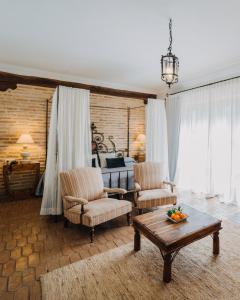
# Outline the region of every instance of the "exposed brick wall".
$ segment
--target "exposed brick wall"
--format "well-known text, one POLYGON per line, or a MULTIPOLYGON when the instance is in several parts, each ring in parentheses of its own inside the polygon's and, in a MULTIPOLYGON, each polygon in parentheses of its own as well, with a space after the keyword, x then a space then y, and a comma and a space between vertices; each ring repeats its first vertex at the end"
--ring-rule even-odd
MULTIPOLYGON (((20 159, 20 153, 23 146, 15 143, 22 133, 30 133, 35 143, 34 145, 29 145, 29 150, 31 153, 31 159, 39 161, 41 164, 41 171, 43 171, 45 164, 45 160, 46 152, 45 154, 46 142, 45 134, 46 122, 46 100, 51 98, 54 89, 47 88, 18 85, 17 89, 4 92, 0 92, 0 198, 4 196, 5 190, 3 183, 2 168, 5 158, 20 159)), ((25 174, 19 174, 12 182, 16 183, 16 187, 11 186, 11 188, 19 189, 19 185, 24 182, 24 187, 27 187, 32 184, 33 176, 25 174)))
POLYGON ((104 133, 105 138, 105 142, 109 148, 111 145, 108 139, 108 136, 113 136, 115 144, 117 149, 127 149, 127 119, 128 117, 127 108, 130 107, 130 147, 130 156, 134 156, 136 153, 136 149, 134 149, 134 141, 139 133, 144 133, 145 123, 145 110, 143 100, 137 99, 116 97, 96 94, 91 94, 91 121, 93 121, 97 127, 97 130, 104 133))
MULTIPOLYGON (((31 159, 41 162, 41 172, 44 171, 46 158, 46 101, 52 97, 54 89, 49 88, 18 85, 17 89, 0 93, 0 199, 5 197, 5 190, 3 182, 2 169, 3 164, 6 158, 20 159, 21 145, 16 144, 17 140, 22 133, 30 133, 34 140, 35 144, 28 147, 31 154, 31 159)), ((91 94, 90 98, 91 110, 91 121, 94 121, 99 132, 103 132, 106 138, 110 135, 112 135, 118 149, 125 149, 127 146, 127 107, 141 107, 137 109, 131 109, 130 126, 130 156, 135 154, 133 142, 138 133, 144 133, 145 119, 143 100, 137 99, 130 99, 103 95, 91 94), (110 109, 114 107, 124 109, 110 109), (94 106, 101 106, 100 108, 94 106)), ((29 175, 25 174, 14 175, 14 179, 15 185, 11 185, 11 189, 17 189, 24 185, 24 188, 32 185, 33 176, 29 175)))

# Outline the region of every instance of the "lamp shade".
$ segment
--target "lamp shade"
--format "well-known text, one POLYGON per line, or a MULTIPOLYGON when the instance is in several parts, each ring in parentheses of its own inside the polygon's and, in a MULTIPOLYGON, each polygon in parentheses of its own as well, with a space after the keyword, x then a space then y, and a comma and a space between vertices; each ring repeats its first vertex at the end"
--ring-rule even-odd
POLYGON ((141 143, 144 143, 146 138, 144 134, 140 134, 138 135, 136 140, 141 143))
POLYGON ((33 144, 34 142, 30 134, 22 134, 17 141, 18 144, 33 144))

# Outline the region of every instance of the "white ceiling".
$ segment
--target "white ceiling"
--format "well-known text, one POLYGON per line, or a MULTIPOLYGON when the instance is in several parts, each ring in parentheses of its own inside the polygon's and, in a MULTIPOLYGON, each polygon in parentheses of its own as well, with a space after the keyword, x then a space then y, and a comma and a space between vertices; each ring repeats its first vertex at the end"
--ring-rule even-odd
POLYGON ((53 77, 61 79, 70 80, 132 90, 161 93, 165 87, 160 78, 160 61, 161 55, 166 53, 169 39, 168 34, 168 25, 169 17, 173 17, 173 53, 179 57, 180 63, 179 83, 173 88, 176 90, 240 74, 240 41, 239 37, 240 21, 239 15, 240 7, 240 0, 167 0, 53 0, 0 0, 0 69, 25 74, 53 77))

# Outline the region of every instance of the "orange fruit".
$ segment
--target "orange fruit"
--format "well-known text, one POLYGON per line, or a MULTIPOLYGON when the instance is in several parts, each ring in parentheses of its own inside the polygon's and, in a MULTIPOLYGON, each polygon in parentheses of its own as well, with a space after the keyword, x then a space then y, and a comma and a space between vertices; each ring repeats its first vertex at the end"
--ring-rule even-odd
POLYGON ((179 215, 176 215, 175 217, 175 221, 179 221, 181 219, 179 215))
POLYGON ((174 219, 176 215, 174 212, 171 216, 172 219, 174 219))
POLYGON ((175 213, 173 217, 172 217, 175 221, 179 221, 180 220, 180 216, 176 214, 175 213))
POLYGON ((180 216, 181 216, 181 212, 179 211, 177 211, 176 214, 180 216))
POLYGON ((185 218, 185 215, 182 213, 179 215, 181 219, 185 218))

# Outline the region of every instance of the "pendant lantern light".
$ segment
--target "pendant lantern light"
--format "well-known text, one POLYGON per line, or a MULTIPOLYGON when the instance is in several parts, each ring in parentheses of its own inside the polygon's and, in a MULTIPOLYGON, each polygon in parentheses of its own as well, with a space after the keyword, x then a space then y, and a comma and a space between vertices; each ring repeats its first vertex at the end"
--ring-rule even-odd
POLYGON ((178 76, 179 62, 178 57, 177 57, 173 54, 172 53, 172 19, 170 19, 169 24, 169 30, 170 40, 169 38, 170 43, 168 48, 168 52, 166 55, 162 55, 161 62, 161 73, 162 71, 161 79, 166 82, 169 87, 170 88, 172 84, 177 83, 178 81, 178 76))

